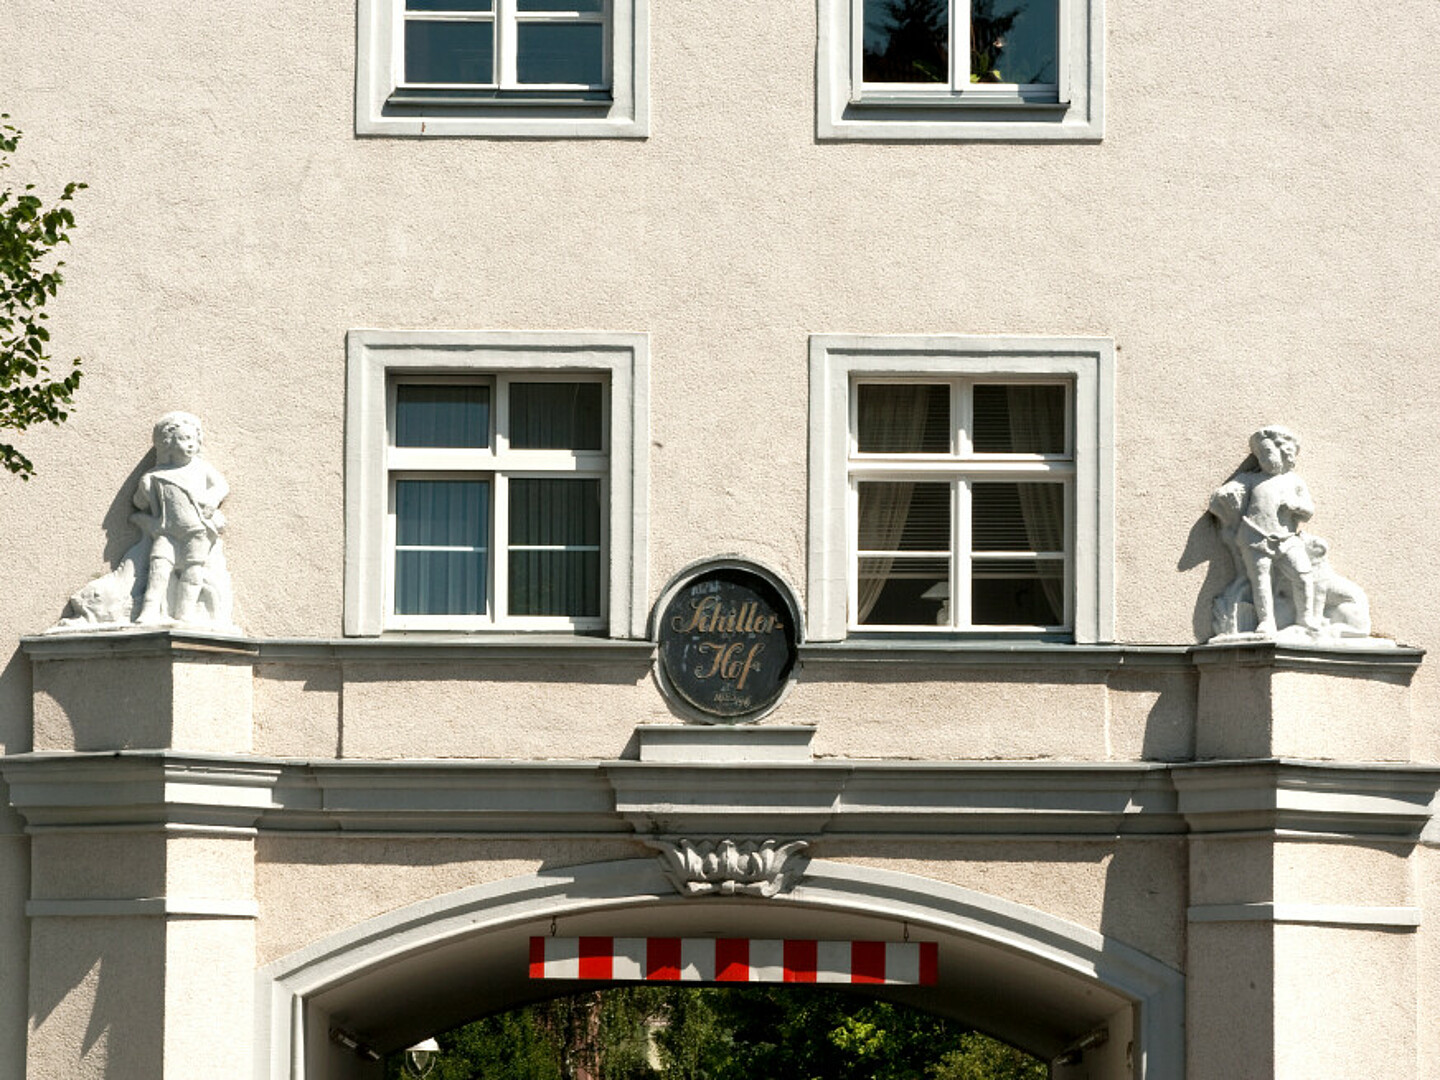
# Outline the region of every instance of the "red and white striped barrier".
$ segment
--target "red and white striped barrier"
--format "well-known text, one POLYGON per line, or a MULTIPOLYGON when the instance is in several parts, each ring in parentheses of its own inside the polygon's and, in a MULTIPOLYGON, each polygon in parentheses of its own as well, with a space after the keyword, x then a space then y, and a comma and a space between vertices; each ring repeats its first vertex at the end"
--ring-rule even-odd
POLYGON ((830 941, 726 938, 535 937, 530 938, 530 979, 747 983, 795 983, 935 985, 938 977, 938 948, 936 942, 830 941))

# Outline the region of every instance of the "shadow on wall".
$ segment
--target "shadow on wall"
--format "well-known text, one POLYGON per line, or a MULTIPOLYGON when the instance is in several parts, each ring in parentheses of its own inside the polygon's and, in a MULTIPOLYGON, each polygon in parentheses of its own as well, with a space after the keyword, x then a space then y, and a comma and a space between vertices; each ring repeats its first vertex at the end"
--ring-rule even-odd
POLYGON ((163 920, 133 920, 150 926, 136 926, 131 934, 119 938, 114 932, 114 919, 39 919, 32 940, 32 972, 30 1002, 30 1052, 43 1060, 76 1062, 78 1076, 96 1067, 113 1076, 162 1076, 163 1039, 157 1037, 164 1006, 163 920))
POLYGON ((140 531, 130 520, 130 515, 136 511, 133 499, 140 477, 156 466, 156 454, 152 447, 137 463, 126 476, 102 520, 102 527, 106 535, 106 540, 103 556, 108 569, 116 566, 129 548, 141 538, 140 531))
POLYGON ((28 658, 17 647, 0 673, 0 753, 13 754, 30 752, 33 748, 32 699, 33 692, 32 671, 28 658))
MULTIPOLYGON (((1215 598, 1233 581, 1242 568, 1235 566, 1232 558, 1221 538, 1218 524, 1207 510, 1203 512, 1190 529, 1185 547, 1177 563, 1177 570, 1186 572, 1204 563, 1209 564, 1198 594, 1192 617, 1192 630, 1197 641, 1204 642, 1212 636, 1212 609, 1215 598)), ((1258 471, 1260 466, 1253 455, 1248 455, 1216 488, 1237 478, 1243 473, 1258 471)))

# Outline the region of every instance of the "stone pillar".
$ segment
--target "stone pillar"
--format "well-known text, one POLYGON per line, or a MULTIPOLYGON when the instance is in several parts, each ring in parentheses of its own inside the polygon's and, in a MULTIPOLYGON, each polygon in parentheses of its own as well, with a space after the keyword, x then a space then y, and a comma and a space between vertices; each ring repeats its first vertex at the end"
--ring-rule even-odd
POLYGON ((1198 648, 1195 657, 1200 673, 1196 764, 1174 769, 1179 806, 1191 830, 1187 955, 1187 1080, 1302 1080, 1322 1076, 1418 1080, 1419 908, 1414 886, 1418 842, 1435 788, 1434 770, 1409 766, 1412 732, 1408 684, 1421 655, 1416 650, 1311 650, 1256 643, 1198 648))
POLYGON ((251 746, 253 644, 163 631, 32 639, 25 644, 34 664, 34 752, 2 759, 11 797, 30 834, 28 1035, 24 1075, 35 1080, 251 1080, 255 954, 254 832, 277 770, 252 767, 245 757, 251 746))

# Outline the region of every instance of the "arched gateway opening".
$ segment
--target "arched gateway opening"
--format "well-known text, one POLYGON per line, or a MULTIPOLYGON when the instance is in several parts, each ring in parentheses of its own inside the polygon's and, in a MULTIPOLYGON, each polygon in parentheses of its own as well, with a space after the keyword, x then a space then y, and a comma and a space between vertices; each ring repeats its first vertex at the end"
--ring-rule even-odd
POLYGON ((961 1020, 1049 1061, 1063 1054, 1073 1062, 1054 1069, 1056 1078, 1179 1080, 1183 1075, 1183 977, 1172 968, 1130 947, 1030 908, 916 876, 815 859, 793 891, 771 898, 682 898, 669 886, 655 860, 636 859, 566 868, 453 893, 373 919, 313 945, 260 970, 257 1080, 365 1080, 379 1075, 379 1065, 330 1038, 337 1029, 383 1054, 475 1017, 580 989, 580 983, 529 977, 533 936, 796 939, 936 942, 937 970, 933 986, 868 986, 875 996, 961 1020))

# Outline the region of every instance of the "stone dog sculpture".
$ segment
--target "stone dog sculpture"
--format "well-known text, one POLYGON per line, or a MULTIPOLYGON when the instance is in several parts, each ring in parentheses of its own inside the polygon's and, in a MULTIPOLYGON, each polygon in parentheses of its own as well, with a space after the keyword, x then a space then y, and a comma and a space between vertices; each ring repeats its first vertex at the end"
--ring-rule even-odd
POLYGON ((1208 512, 1219 521, 1221 534, 1236 564, 1237 576, 1212 603, 1212 639, 1257 638, 1298 642, 1369 637, 1371 628, 1368 601, 1360 587, 1337 574, 1327 563, 1328 545, 1323 539, 1301 532, 1301 526, 1314 515, 1314 503, 1304 482, 1294 470, 1300 447, 1298 436, 1284 427, 1272 425, 1257 430, 1249 440, 1256 468, 1243 470, 1213 493, 1208 512))
POLYGON ((52 631, 120 629, 132 625, 173 625, 196 626, 233 632, 231 580, 225 566, 221 532, 226 522, 218 507, 230 491, 222 475, 201 457, 203 430, 200 420, 187 412, 170 412, 161 417, 152 431, 157 464, 140 477, 132 501, 137 510, 129 518, 143 533, 111 572, 89 583, 71 597, 65 615, 52 631))

